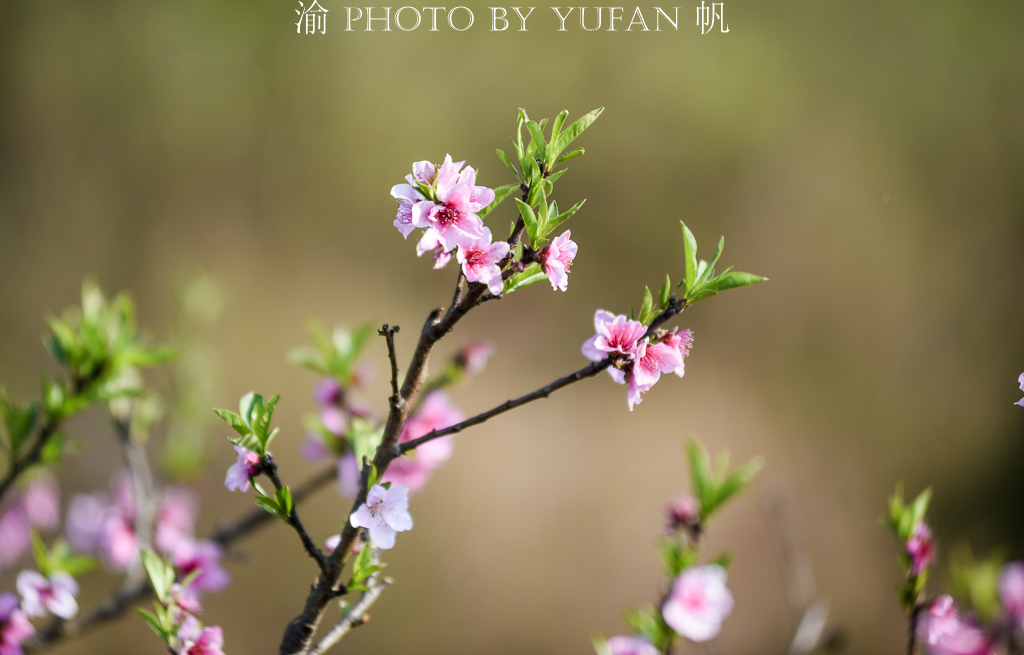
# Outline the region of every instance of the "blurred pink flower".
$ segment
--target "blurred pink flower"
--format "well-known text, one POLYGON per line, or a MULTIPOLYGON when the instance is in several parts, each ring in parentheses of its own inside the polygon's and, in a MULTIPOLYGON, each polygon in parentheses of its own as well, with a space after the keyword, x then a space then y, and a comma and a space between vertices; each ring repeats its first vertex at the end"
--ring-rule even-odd
POLYGON ((169 604, 178 608, 185 613, 192 614, 202 613, 202 609, 200 600, 196 590, 194 587, 183 588, 179 583, 173 583, 168 593, 169 604))
POLYGON ((734 604, 732 595, 725 583, 727 574, 724 568, 718 565, 698 565, 685 570, 675 579, 668 599, 662 607, 662 615, 667 624, 680 635, 692 641, 703 642, 712 639, 720 632, 722 623, 732 611, 734 604))
POLYGON ((318 461, 329 456, 330 452, 321 439, 317 434, 311 431, 307 430, 305 439, 301 447, 300 452, 302 458, 308 461, 318 461))
POLYGON ((177 634, 180 655, 223 655, 223 632, 219 626, 214 626, 201 628, 197 619, 193 616, 187 616, 177 634))
POLYGON ((78 605, 75 599, 80 589, 74 578, 65 572, 55 572, 48 579, 38 572, 31 570, 23 570, 18 576, 16 586, 22 599, 21 606, 27 617, 38 617, 45 616, 48 610, 56 616, 66 619, 74 617, 78 611, 78 605))
POLYGON ((915 527, 909 540, 906 545, 906 551, 911 557, 913 575, 920 575, 922 571, 930 565, 935 555, 935 544, 930 530, 926 523, 922 520, 915 527))
POLYGON ((955 635, 960 629, 960 623, 958 613, 951 596, 943 595, 932 604, 925 618, 923 628, 925 642, 930 645, 934 645, 955 635))
POLYGON ((102 541, 102 550, 106 561, 111 568, 120 571, 127 569, 139 556, 138 549, 138 543, 133 524, 124 514, 116 511, 108 512, 105 520, 102 541))
POLYGON ((640 636, 624 636, 620 635, 609 638, 606 643, 608 650, 611 655, 658 655, 659 651, 652 643, 645 638, 640 636))
POLYGON ((341 404, 343 393, 342 389, 338 382, 333 378, 329 377, 323 377, 314 385, 313 392, 313 399, 319 405, 324 406, 331 405, 336 406, 341 404))
POLYGON ((373 485, 368 494, 367 501, 351 515, 350 520, 353 527, 363 527, 368 528, 370 539, 377 548, 390 550, 394 545, 396 532, 409 531, 413 526, 413 521, 408 511, 408 487, 396 484, 387 489, 380 485, 373 485))
MULTIPOLYGON (((1018 381, 1021 391, 1024 391, 1024 372, 1019 376, 1018 381)), ((1024 407, 1024 398, 1013 404, 1015 404, 1024 407)))
POLYGON ((343 454, 338 461, 338 491, 343 497, 350 498, 355 498, 358 494, 360 487, 360 470, 354 454, 350 452, 343 454))
POLYGON ((90 555, 96 553, 103 543, 105 531, 106 515, 111 508, 110 500, 103 494, 76 494, 70 499, 65 519, 65 532, 69 542, 75 550, 81 553, 90 555))
POLYGON ((188 587, 195 589, 214 592, 222 589, 230 583, 230 574, 220 566, 220 560, 223 555, 223 548, 211 541, 182 540, 170 558, 174 567, 179 573, 182 580, 195 570, 201 571, 188 587))
POLYGON ((1002 571, 999 584, 1001 601, 1004 609, 1015 624, 1021 624, 1024 620, 1024 563, 1014 561, 1005 565, 1002 571))
POLYGON ((551 244, 542 250, 539 256, 544 271, 548 276, 554 289, 567 290, 568 276, 569 270, 578 251, 577 244, 569 239, 571 231, 567 230, 553 240, 551 244))
POLYGON ((339 436, 344 434, 348 424, 348 420, 344 412, 340 407, 332 406, 323 406, 319 412, 319 418, 324 427, 334 435, 339 436))
POLYGON ((931 655, 991 655, 993 645, 989 637, 977 626, 960 620, 957 610, 950 595, 944 595, 934 602, 923 617, 918 627, 918 637, 928 645, 931 655))
POLYGON ((31 543, 31 526, 28 518, 23 508, 16 504, 7 509, 0 517, 0 568, 6 568, 18 560, 28 549, 31 543))
POLYGON ((692 494, 685 492, 674 499, 668 509, 670 528, 674 530, 684 526, 691 526, 699 524, 700 514, 700 503, 692 494))
POLYGON ((178 486, 172 486, 165 490, 156 520, 155 531, 155 546, 164 554, 173 552, 180 541, 192 538, 194 533, 194 524, 197 511, 197 502, 194 494, 188 489, 178 486))
POLYGON ((465 346, 458 355, 459 362, 462 367, 464 374, 468 377, 477 375, 483 371, 490 356, 494 355, 495 349, 494 343, 488 340, 473 342, 465 346))
POLYGON ((329 537, 325 540, 325 548, 329 553, 334 551, 337 547, 341 540, 341 534, 337 534, 329 537))
POLYGON ((42 477, 31 481, 21 495, 20 503, 24 510, 30 524, 41 530, 48 531, 56 529, 60 519, 60 497, 58 484, 52 478, 42 477))
MULTIPOLYGON (((428 481, 431 471, 439 467, 450 458, 453 450, 453 437, 449 435, 425 443, 403 457, 393 460, 382 477, 382 482, 390 482, 407 487, 412 491, 418 490, 428 481)), ((436 429, 441 429, 455 424, 463 420, 463 414, 451 404, 446 394, 440 391, 435 391, 428 394, 419 410, 406 421, 400 434, 399 442, 404 443, 423 436, 436 429)))
POLYGON ((483 227, 481 237, 473 242, 461 244, 456 255, 468 282, 481 282, 488 286, 489 291, 494 295, 498 295, 502 292, 504 284, 501 271, 498 264, 509 251, 510 247, 506 241, 491 242, 492 237, 489 228, 483 227))
POLYGON ((29 621, 21 607, 19 599, 15 594, 8 592, 0 593, 0 655, 22 655, 22 643, 37 632, 29 621))
POLYGON ((246 449, 241 446, 235 445, 234 448, 237 454, 237 462, 228 469, 224 484, 228 490, 237 490, 243 492, 247 492, 250 486, 250 482, 249 478, 257 473, 257 465, 259 461, 259 456, 255 453, 246 449))

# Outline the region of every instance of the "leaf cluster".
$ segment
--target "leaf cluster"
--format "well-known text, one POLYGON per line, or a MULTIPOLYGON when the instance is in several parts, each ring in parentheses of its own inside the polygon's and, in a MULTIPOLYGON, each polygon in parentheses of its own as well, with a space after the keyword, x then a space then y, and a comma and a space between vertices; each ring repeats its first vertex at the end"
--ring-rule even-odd
POLYGON ((59 537, 54 543, 52 547, 48 549, 38 531, 32 530, 32 553, 38 569, 43 575, 48 577, 57 572, 63 572, 73 576, 77 576, 89 571, 97 566, 97 562, 94 558, 75 554, 67 541, 59 537))
POLYGON ((386 564, 373 564, 373 548, 369 542, 366 542, 359 554, 353 561, 352 577, 346 587, 347 591, 368 591, 369 589, 364 583, 370 576, 385 568, 386 564))
POLYGON ((697 260, 697 245, 696 240, 689 228, 681 221, 684 243, 685 270, 684 277, 677 286, 677 291, 682 289, 686 304, 691 304, 718 294, 722 291, 765 281, 767 278, 734 270, 730 267, 720 275, 715 276, 715 267, 724 248, 724 237, 721 237, 717 248, 710 261, 697 260))
POLYGON ((763 461, 759 456, 746 462, 730 473, 729 469, 730 457, 728 452, 724 451, 717 456, 713 466, 707 448, 694 437, 689 437, 684 445, 690 469, 691 486, 693 494, 700 504, 701 522, 705 522, 728 501, 745 488, 763 466, 763 461))
MULTIPOLYGON (((173 566, 166 560, 161 558, 154 552, 148 549, 141 549, 141 558, 148 577, 158 601, 153 603, 154 612, 137 606, 136 611, 155 633, 171 648, 177 647, 177 632, 184 614, 175 607, 176 601, 171 592, 177 574, 173 566)), ((181 589, 187 588, 202 571, 197 569, 189 574, 180 584, 181 589)))
POLYGON ((950 590, 952 594, 962 606, 966 606, 973 610, 983 622, 990 622, 1000 610, 1000 578, 1006 559, 1005 553, 998 551, 993 552, 986 558, 978 560, 974 556, 969 546, 964 544, 952 551, 949 558, 950 590))
POLYGON ((348 387, 353 383, 356 363, 362 350, 368 339, 374 332, 374 327, 367 325, 361 326, 352 333, 338 326, 331 333, 318 321, 311 319, 307 324, 307 330, 315 343, 315 347, 301 347, 293 349, 288 356, 290 363, 308 368, 321 374, 335 378, 342 387, 348 387))
POLYGON ((260 458, 265 457, 270 443, 279 431, 278 427, 270 430, 270 424, 276 404, 281 396, 274 396, 265 402, 263 396, 254 392, 250 392, 241 398, 239 406, 240 412, 236 414, 227 410, 217 409, 212 410, 235 430, 238 436, 228 439, 234 444, 256 453, 260 458))

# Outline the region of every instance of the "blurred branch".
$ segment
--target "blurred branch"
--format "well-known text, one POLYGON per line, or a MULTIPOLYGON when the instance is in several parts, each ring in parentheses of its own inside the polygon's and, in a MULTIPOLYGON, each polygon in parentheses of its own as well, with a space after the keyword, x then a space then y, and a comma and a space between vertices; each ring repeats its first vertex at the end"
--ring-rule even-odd
POLYGON ((60 425, 55 421, 48 420, 41 428, 39 435, 31 448, 24 456, 12 461, 8 472, 0 482, 0 501, 20 475, 31 466, 41 461, 43 452, 47 444, 57 433, 60 425))
MULTIPOLYGON (((114 423, 122 453, 132 477, 132 483, 135 499, 136 515, 133 527, 139 549, 152 549, 152 536, 156 506, 155 490, 151 471, 149 466, 144 444, 132 438, 131 431, 131 416, 130 412, 125 416, 114 417, 114 423)), ((140 560, 135 560, 125 578, 123 589, 128 590, 139 584, 146 576, 140 560)))
MULTIPOLYGON (((68 637, 79 635, 121 616, 134 605, 152 595, 153 590, 148 580, 143 580, 114 594, 88 611, 71 620, 56 619, 23 644, 24 652, 29 653, 41 651, 68 637)), ((258 528, 272 521, 275 517, 257 506, 237 519, 219 528, 209 539, 225 547, 244 537, 258 528)), ((335 479, 337 475, 337 467, 333 464, 308 479, 292 493, 293 503, 298 504, 335 479)))

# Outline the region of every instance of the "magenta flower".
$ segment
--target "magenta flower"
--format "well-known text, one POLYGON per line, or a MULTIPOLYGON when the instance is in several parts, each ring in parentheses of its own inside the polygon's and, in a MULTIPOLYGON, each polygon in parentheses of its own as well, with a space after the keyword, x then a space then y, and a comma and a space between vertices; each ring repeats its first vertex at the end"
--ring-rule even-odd
POLYGON ((360 487, 360 470, 354 453, 348 452, 338 459, 338 491, 343 497, 350 498, 355 498, 358 494, 360 487))
POLYGON ((18 597, 14 593, 5 592, 0 594, 0 655, 23 655, 22 643, 37 632, 29 621, 21 607, 18 597))
POLYGON ((914 576, 918 576, 933 561, 935 554, 935 543, 932 537, 931 531, 925 522, 921 521, 915 527, 909 540, 906 545, 906 551, 910 555, 912 564, 912 572, 914 576))
POLYGON ((424 487, 431 477, 432 470, 416 457, 414 452, 398 458, 391 462, 380 481, 407 487, 411 492, 415 492, 424 487))
POLYGON ((482 236, 477 240, 460 245, 457 256, 467 280, 471 282, 481 282, 487 285, 490 292, 494 295, 499 295, 502 291, 504 284, 501 271, 498 264, 509 251, 510 247, 506 241, 491 243, 491 233, 488 227, 482 227, 482 236))
POLYGON ((918 626, 918 637, 928 644, 931 655, 991 655, 993 645, 990 639, 978 626, 961 620, 951 597, 946 594, 932 604, 928 612, 918 626))
POLYGON ((104 494, 76 494, 70 499, 65 520, 65 532, 69 542, 76 551, 85 554, 94 554, 100 549, 104 541, 106 518, 107 514, 111 509, 110 502, 104 494))
POLYGON ((183 612, 189 614, 195 614, 202 613, 201 603, 196 589, 192 586, 184 588, 178 583, 173 583, 168 592, 168 601, 170 605, 179 609, 183 612))
POLYGON ((53 530, 58 526, 60 518, 59 489, 56 482, 50 478, 37 478, 28 485, 22 494, 20 501, 30 524, 41 530, 48 531, 53 530))
POLYGON ((398 210, 393 224, 402 234, 406 239, 415 228, 413 221, 413 206, 419 202, 425 200, 425 197, 417 190, 411 184, 399 184, 392 187, 391 194, 399 204, 398 210))
MULTIPOLYGON (((1024 372, 1019 376, 1018 381, 1021 391, 1024 391, 1024 372)), ((1024 407, 1024 398, 1013 404, 1024 407)))
POLYGON ((16 504, 6 510, 0 518, 0 568, 6 568, 18 560, 28 549, 31 543, 31 526, 27 515, 22 507, 16 504))
MULTIPOLYGON (((416 162, 411 166, 413 171, 412 176, 415 181, 427 186, 433 184, 436 173, 435 165, 429 161, 425 160, 416 162)), ((410 185, 414 184, 414 180, 409 180, 410 185)))
POLYGON ((246 449, 241 446, 235 445, 234 448, 237 454, 237 462, 228 469, 224 484, 228 490, 237 490, 243 492, 247 492, 250 486, 250 477, 256 475, 258 471, 259 456, 255 453, 246 449))
POLYGON ((482 237, 483 223, 475 213, 489 204, 494 198, 494 192, 488 188, 475 186, 475 171, 471 168, 458 172, 464 162, 453 163, 448 154, 436 178, 436 189, 437 203, 427 200, 421 200, 412 206, 412 225, 422 228, 434 228, 437 232, 437 237, 444 251, 448 252, 457 246, 470 245, 482 237))
POLYGON ((634 357, 633 368, 633 377, 639 385, 646 386, 649 390, 660 378, 661 373, 673 372, 683 366, 683 358, 680 354, 679 350, 666 344, 660 343, 651 344, 645 340, 639 344, 634 357))
POLYGON ((638 321, 630 320, 624 315, 615 316, 604 310, 596 310, 594 321, 596 334, 583 344, 582 351, 584 356, 593 361, 600 361, 612 354, 631 355, 637 350, 639 340, 646 332, 647 328, 638 321))
POLYGON ((451 258, 451 252, 443 246, 438 235, 438 231, 433 228, 428 228, 424 233, 417 245, 417 257, 427 252, 433 252, 434 263, 433 268, 436 270, 440 269, 447 265, 451 258))
POLYGON ((22 599, 21 607, 27 617, 44 617, 48 610, 56 616, 66 619, 74 617, 78 611, 78 605, 75 599, 80 589, 74 578, 65 572, 55 572, 48 579, 38 572, 31 570, 22 570, 17 579, 16 586, 22 599))
POLYGON ((181 541, 192 539, 194 532, 194 524, 197 511, 196 499, 194 493, 183 487, 169 487, 164 493, 162 501, 155 525, 155 545, 163 553, 172 553, 181 541))
POLYGON ((1013 561, 1004 566, 1000 578, 999 586, 1001 602, 1008 615, 1016 625, 1024 622, 1024 563, 1013 561))
POLYGON ((669 522, 671 530, 675 530, 685 526, 693 526, 698 524, 700 519, 700 503, 694 496, 685 492, 674 499, 668 509, 669 522))
POLYGON ((930 645, 934 645, 955 636, 961 629, 958 613, 952 598, 948 594, 942 596, 932 604, 925 619, 924 626, 924 640, 930 645))
POLYGON ((220 626, 202 627, 195 616, 187 616, 177 634, 178 646, 180 655, 223 655, 223 633, 220 626))
POLYGON ((179 573, 182 580, 195 570, 201 571, 193 580, 190 587, 198 590, 216 592, 227 586, 230 581, 230 574, 220 566, 220 560, 223 555, 223 548, 211 541, 184 540, 180 542, 171 557, 171 561, 174 567, 179 573))
POLYGON ((340 385, 334 378, 328 377, 324 377, 315 384, 313 390, 313 399, 318 405, 325 406, 340 406, 343 396, 343 391, 340 385))
POLYGON ((394 545, 396 532, 409 531, 413 526, 413 521, 408 511, 408 488, 402 485, 392 485, 389 490, 380 485, 374 485, 368 493, 367 502, 362 505, 351 515, 350 520, 353 527, 363 527, 368 528, 370 539, 377 548, 390 550, 394 545))
POLYGON ((722 623, 732 611, 734 604, 733 598, 725 583, 727 574, 724 568, 718 565, 698 565, 685 570, 675 579, 668 599, 662 607, 662 614, 666 623, 681 636, 696 642, 704 642, 713 638, 720 632, 722 623))
POLYGON ((652 643, 645 638, 640 636, 624 636, 620 635, 609 638, 606 643, 608 651, 611 655, 658 655, 659 651, 652 643))
POLYGON ((570 240, 570 232, 568 230, 553 240, 551 244, 542 250, 539 256, 544 271, 548 276, 554 289, 567 290, 569 270, 577 253, 578 248, 576 243, 570 240))

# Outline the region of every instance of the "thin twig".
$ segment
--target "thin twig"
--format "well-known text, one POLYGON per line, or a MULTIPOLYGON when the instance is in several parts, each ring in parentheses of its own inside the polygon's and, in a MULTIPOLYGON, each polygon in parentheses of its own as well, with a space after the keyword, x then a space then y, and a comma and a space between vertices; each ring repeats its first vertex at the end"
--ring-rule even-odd
POLYGON ((457 305, 461 299, 463 288, 463 283, 465 279, 465 274, 460 268, 452 300, 449 307, 453 307, 457 305))
POLYGON ((398 369, 397 358, 395 349, 394 336, 399 330, 399 326, 390 327, 385 323, 378 331, 378 335, 385 337, 391 368, 391 379, 392 395, 390 399, 390 403, 395 403, 400 402, 401 398, 399 394, 398 383, 398 369))
POLYGON ((0 500, 4 496, 20 475, 31 466, 41 461, 43 451, 48 442, 56 435, 59 426, 57 422, 48 420, 42 427, 31 449, 23 456, 13 461, 7 473, 0 483, 0 500))
MULTIPOLYGON (((378 580, 379 572, 371 575, 367 581, 368 590, 362 593, 359 600, 325 636, 310 650, 309 655, 321 655, 343 638, 349 631, 366 623, 370 619, 366 613, 388 585, 392 584, 393 580, 386 577, 378 580)), ((371 565, 380 565, 380 552, 375 548, 372 552, 371 565)))
POLYGON ((429 441, 460 432, 466 428, 483 423, 493 417, 541 398, 547 398, 552 392, 576 382, 593 376, 614 364, 613 358, 607 358, 598 362, 592 363, 580 370, 559 379, 539 389, 518 398, 508 400, 493 408, 454 425, 444 428, 434 430, 418 438, 395 445, 396 457, 404 454, 429 441))
MULTIPOLYGON (((303 546, 309 556, 315 560, 322 571, 326 570, 327 564, 326 557, 309 535, 299 518, 293 497, 292 506, 287 518, 287 523, 292 526, 299 536, 303 546)), ((260 460, 260 470, 267 476, 278 491, 283 490, 284 486, 277 472, 277 466, 269 452, 260 460)))

